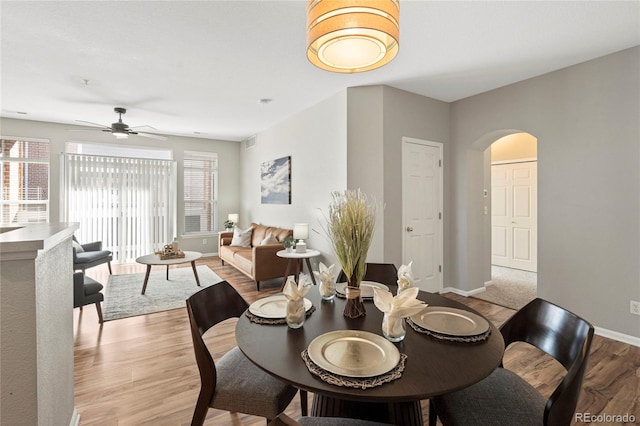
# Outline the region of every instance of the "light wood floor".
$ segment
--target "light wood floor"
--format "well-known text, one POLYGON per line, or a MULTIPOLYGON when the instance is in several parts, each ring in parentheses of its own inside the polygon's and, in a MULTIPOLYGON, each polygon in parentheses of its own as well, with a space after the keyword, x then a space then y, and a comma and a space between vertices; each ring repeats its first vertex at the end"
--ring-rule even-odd
MULTIPOLYGON (((94 306, 90 305, 74 311, 75 359, 75 405, 81 416, 80 425, 137 425, 189 425, 200 385, 190 336, 186 308, 107 322, 100 328, 94 306)), ((594 340, 582 392, 577 411, 592 414, 633 414, 640 423, 640 348, 597 336, 594 340)), ((563 369, 557 363, 533 349, 522 344, 512 346, 505 355, 505 366, 520 373, 547 397, 563 375, 563 369)), ((278 291, 281 281, 265 282, 257 293, 254 283, 231 267, 222 265, 217 257, 203 259, 197 262, 208 266, 222 278, 228 280, 249 303, 278 291)), ((236 320, 230 320, 208 332, 205 338, 215 359, 235 345, 234 330, 236 320)), ((450 293, 446 295, 479 311, 498 326, 513 314, 512 310, 477 299, 461 297, 450 293)), ((210 409, 205 425, 265 425, 263 418, 210 409)), ((106 285, 109 274, 105 264, 87 271, 88 275, 106 285)), ((144 272, 144 265, 113 265, 114 274, 144 272)), ((294 418, 301 415, 297 396, 285 412, 294 418)), ((425 422, 428 418, 428 401, 422 403, 425 422)))

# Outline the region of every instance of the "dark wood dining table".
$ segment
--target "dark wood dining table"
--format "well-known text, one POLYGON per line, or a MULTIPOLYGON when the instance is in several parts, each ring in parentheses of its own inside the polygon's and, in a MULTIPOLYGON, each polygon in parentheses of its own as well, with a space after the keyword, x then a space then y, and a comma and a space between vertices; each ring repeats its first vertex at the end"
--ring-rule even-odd
MULTIPOLYGON (((268 373, 291 385, 315 393, 311 414, 318 416, 336 416, 366 419, 401 425, 424 425, 419 401, 467 387, 487 377, 500 363, 504 350, 504 342, 498 329, 490 321, 491 333, 486 340, 475 343, 447 342, 415 331, 408 325, 405 339, 395 345, 407 358, 404 371, 399 379, 373 388, 363 389, 338 386, 327 383, 309 372, 301 354, 317 336, 336 330, 363 330, 382 335, 381 325, 383 315, 372 302, 365 301, 366 316, 358 319, 348 319, 343 316, 345 300, 336 297, 333 301, 322 301, 317 287, 313 287, 306 297, 311 300, 316 309, 306 320, 300 329, 291 329, 286 325, 261 325, 252 322, 243 314, 236 325, 236 340, 238 346, 248 359, 268 373)), ((437 294, 420 291, 418 298, 433 306, 444 306, 462 309, 477 313, 464 305, 437 294)))

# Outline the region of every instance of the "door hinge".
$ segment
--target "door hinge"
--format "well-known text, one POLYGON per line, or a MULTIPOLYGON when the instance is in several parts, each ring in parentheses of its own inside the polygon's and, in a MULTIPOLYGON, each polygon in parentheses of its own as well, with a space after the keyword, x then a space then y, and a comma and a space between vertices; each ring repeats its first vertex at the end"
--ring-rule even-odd
POLYGON ((439 160, 439 167, 442 167, 442 160, 439 160))
POLYGON ((442 214, 443 213, 439 212, 439 219, 442 220, 442 214))
POLYGON ((441 274, 442 270, 442 265, 439 265, 439 271, 441 274))

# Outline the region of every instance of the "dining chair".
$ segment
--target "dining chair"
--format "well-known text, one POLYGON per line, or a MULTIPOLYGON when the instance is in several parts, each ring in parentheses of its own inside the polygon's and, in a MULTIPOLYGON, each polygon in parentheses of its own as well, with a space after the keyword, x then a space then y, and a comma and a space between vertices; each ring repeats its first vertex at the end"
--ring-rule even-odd
POLYGON ((82 307, 89 304, 95 304, 99 323, 103 324, 103 319, 101 307, 101 302, 105 299, 101 291, 104 288, 102 284, 85 275, 84 272, 74 272, 73 276, 74 296, 74 308, 79 307, 82 311, 82 307))
MULTIPOLYGON (((201 388, 192 419, 192 425, 202 425, 206 417, 209 407, 224 410, 265 417, 268 423, 286 408, 295 396, 297 389, 284 383, 255 366, 236 346, 215 362, 212 357, 203 339, 203 335, 212 327, 225 320, 242 315, 248 307, 247 302, 226 280, 198 291, 187 299, 186 303, 196 360, 200 372, 201 388)), ((300 396, 303 415, 307 415, 307 392, 300 390, 300 396)))
POLYGON ((550 425, 570 425, 577 405, 594 331, 593 325, 563 308, 539 298, 528 304, 510 318, 500 329, 506 347, 515 342, 526 342, 538 348, 557 360, 568 372, 547 400, 536 389, 515 373, 504 368, 502 364, 488 377, 480 382, 465 389, 433 398, 430 400, 429 426, 436 426, 436 415, 444 425, 550 425))
MULTIPOLYGON (((366 266, 365 277, 364 275, 363 280, 378 282, 386 285, 390 287, 397 286, 397 269, 395 265, 390 263, 367 263, 366 266)), ((345 272, 341 271, 336 282, 346 282, 347 278, 345 272)))
POLYGON ((281 413, 272 421, 268 423, 268 426, 392 426, 388 424, 349 418, 327 417, 302 417, 297 420, 295 420, 283 413, 281 413))

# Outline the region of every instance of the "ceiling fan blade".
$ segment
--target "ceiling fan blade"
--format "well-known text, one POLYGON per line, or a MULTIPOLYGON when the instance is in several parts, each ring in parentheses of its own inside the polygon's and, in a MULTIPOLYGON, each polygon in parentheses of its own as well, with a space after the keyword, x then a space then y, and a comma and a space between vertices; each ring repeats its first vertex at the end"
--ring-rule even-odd
POLYGON ((76 120, 77 122, 84 123, 92 125, 110 129, 110 127, 102 124, 92 122, 81 120, 76 120))
POLYGON ((100 131, 103 129, 66 129, 67 131, 74 132, 91 132, 100 131))
POLYGON ((133 129, 137 129, 146 128, 157 131, 158 129, 150 125, 141 125, 139 126, 134 126, 129 128, 133 129))
POLYGON ((137 134, 140 136, 166 141, 169 138, 159 135, 158 135, 147 133, 142 133, 138 132, 137 134))

